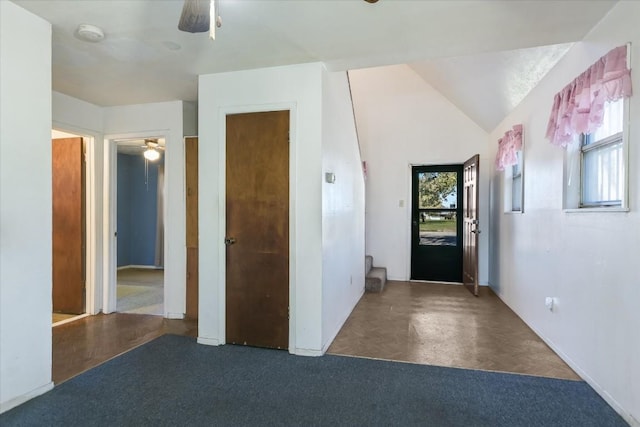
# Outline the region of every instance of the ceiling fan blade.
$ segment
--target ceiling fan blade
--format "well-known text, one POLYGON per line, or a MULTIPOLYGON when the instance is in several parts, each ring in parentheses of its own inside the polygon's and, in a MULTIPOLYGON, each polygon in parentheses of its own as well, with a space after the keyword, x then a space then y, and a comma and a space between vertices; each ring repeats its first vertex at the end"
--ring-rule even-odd
POLYGON ((178 26, 179 30, 192 33, 206 32, 209 31, 210 25, 210 0, 185 0, 178 26))

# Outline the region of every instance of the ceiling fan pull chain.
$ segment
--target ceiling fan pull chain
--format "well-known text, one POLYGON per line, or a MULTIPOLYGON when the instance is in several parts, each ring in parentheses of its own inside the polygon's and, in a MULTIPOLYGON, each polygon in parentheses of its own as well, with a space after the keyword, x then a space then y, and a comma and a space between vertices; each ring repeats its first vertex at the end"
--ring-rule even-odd
POLYGON ((215 40, 215 32, 216 26, 214 23, 217 17, 217 8, 216 1, 214 0, 210 0, 210 19, 209 32, 209 36, 211 40, 215 40))
POLYGON ((148 191, 148 161, 145 157, 144 159, 144 180, 147 191, 148 191))
POLYGON ((210 0, 210 20, 209 37, 213 40, 215 40, 215 32, 216 28, 220 28, 222 24, 221 17, 219 11, 220 6, 220 2, 215 0, 210 0))
POLYGON ((215 23, 215 24, 217 28, 221 28, 222 24, 221 11, 221 2, 222 1, 218 0, 216 4, 215 23))

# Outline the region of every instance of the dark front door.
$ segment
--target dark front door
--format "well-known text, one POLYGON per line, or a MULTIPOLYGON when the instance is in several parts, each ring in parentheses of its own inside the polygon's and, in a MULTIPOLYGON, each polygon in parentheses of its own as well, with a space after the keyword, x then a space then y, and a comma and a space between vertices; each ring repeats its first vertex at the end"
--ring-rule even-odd
POLYGON ((85 313, 85 287, 84 264, 85 260, 84 237, 85 228, 84 213, 84 179, 83 142, 82 138, 65 138, 52 140, 52 282, 53 311, 62 313, 77 314, 85 313))
POLYGON ((228 115, 226 121, 226 342, 270 348, 288 348, 289 262, 289 111, 267 112, 228 115))
POLYGON ((418 280, 453 282, 462 282, 462 184, 462 165, 434 165, 432 166, 413 166, 412 171, 412 241, 411 264, 411 279, 418 280))

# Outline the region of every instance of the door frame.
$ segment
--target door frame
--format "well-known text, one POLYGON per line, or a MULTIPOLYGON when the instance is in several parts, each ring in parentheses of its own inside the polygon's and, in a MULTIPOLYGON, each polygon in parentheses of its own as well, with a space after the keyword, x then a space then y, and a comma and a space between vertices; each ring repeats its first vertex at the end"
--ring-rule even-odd
MULTIPOLYGON (((461 161, 459 159, 444 158, 440 159, 433 159, 423 162, 409 162, 405 168, 406 196, 404 205, 405 213, 405 224, 404 228, 405 238, 405 281, 411 281, 411 263, 412 241, 411 229, 413 217, 412 216, 413 197, 412 186, 412 168, 418 166, 428 166, 451 165, 457 164, 462 165, 465 160, 461 161)), ((450 285, 461 285, 463 282, 432 282, 450 285)), ((431 283, 430 281, 414 280, 417 282, 431 283)))
POLYGON ((463 232, 462 204, 463 190, 463 164, 453 162, 449 163, 426 164, 414 165, 410 166, 410 204, 408 205, 410 222, 409 223, 410 230, 409 235, 410 243, 408 281, 458 285, 463 283, 463 273, 462 268, 464 243, 462 242, 463 232), (456 190, 457 188, 456 227, 456 233, 458 240, 457 246, 460 252, 460 281, 451 280, 449 281, 438 280, 418 279, 413 279, 413 266, 414 252, 415 248, 413 242, 413 228, 415 201, 413 197, 414 193, 414 168, 457 169, 445 171, 456 173, 457 177, 456 190))
POLYGON ((97 205, 97 196, 100 192, 97 183, 96 142, 101 139, 100 135, 84 129, 54 121, 50 129, 70 134, 83 138, 85 147, 85 178, 84 182, 85 200, 85 309, 85 315, 94 315, 99 313, 102 308, 102 300, 98 291, 100 280, 97 267, 102 260, 97 259, 98 236, 97 205))
MULTIPOLYGON (((294 354, 296 349, 296 247, 295 218, 296 170, 295 166, 297 146, 296 141, 296 129, 297 107, 295 102, 284 102, 282 103, 237 106, 220 108, 218 119, 220 124, 219 133, 219 141, 224 142, 219 144, 219 156, 218 171, 219 185, 218 192, 219 196, 218 203, 218 226, 223 237, 226 230, 226 116, 235 114, 252 113, 289 110, 289 285, 289 335, 288 352, 294 354)), ((218 334, 220 338, 218 344, 226 344, 226 252, 223 238, 216 243, 219 247, 218 255, 219 267, 217 289, 218 297, 218 323, 219 327, 218 334)), ((199 319, 204 315, 199 312, 199 319)), ((202 310, 201 303, 198 311, 202 310)))
MULTIPOLYGON (((165 138, 165 165, 170 152, 168 130, 152 130, 141 132, 135 132, 104 135, 103 207, 103 281, 102 310, 104 314, 115 313, 117 306, 117 240, 115 234, 117 230, 117 141, 126 139, 165 138)), ((167 208, 166 203, 163 207, 165 220, 164 225, 164 253, 167 254, 167 229, 166 214, 167 208)), ((167 300, 169 292, 168 286, 163 286, 164 313, 163 317, 167 318, 167 300)), ((166 195, 167 181, 165 177, 164 190, 166 195)))

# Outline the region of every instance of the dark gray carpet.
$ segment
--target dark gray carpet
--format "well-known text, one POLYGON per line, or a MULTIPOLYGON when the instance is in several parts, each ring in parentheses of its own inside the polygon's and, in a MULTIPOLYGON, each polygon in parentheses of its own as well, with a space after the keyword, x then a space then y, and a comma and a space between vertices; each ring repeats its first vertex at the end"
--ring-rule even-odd
POLYGON ((292 356, 286 352, 235 346, 211 347, 197 344, 193 338, 166 335, 62 384, 45 394, 1 415, 0 426, 231 426, 251 425, 332 426, 418 425, 425 426, 626 426, 625 422, 584 382, 548 379, 527 376, 428 366, 335 356, 311 357, 292 356))

